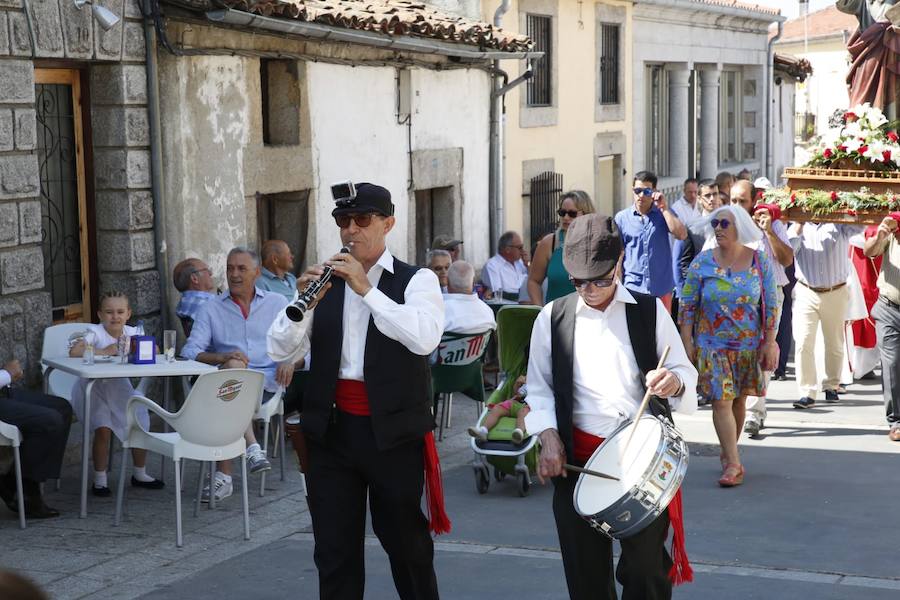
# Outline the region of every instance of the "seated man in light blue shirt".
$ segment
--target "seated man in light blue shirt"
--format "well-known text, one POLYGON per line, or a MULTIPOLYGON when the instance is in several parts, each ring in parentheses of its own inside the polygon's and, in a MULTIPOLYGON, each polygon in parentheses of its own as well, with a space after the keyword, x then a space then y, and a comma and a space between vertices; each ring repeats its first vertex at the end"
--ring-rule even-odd
POLYGON ((256 287, 264 291, 276 292, 286 297, 288 301, 292 300, 297 288, 297 277, 292 273, 294 257, 287 243, 281 240, 269 240, 263 244, 261 253, 262 263, 261 274, 256 283, 256 287))
MULTIPOLYGON (((251 368, 265 373, 264 403, 280 386, 286 388, 290 383, 295 369, 292 363, 275 364, 267 353, 267 333, 271 324, 289 302, 279 294, 258 290, 255 285, 260 273, 258 255, 244 248, 238 247, 230 251, 227 258, 227 292, 205 303, 196 316, 191 334, 181 353, 184 357, 224 368, 251 368)), ((245 433, 248 463, 251 472, 270 470, 271 466, 256 440, 251 425, 245 433)), ((217 502, 232 495, 231 462, 219 462, 215 480, 215 498, 217 502)), ((210 491, 208 486, 203 490, 202 502, 208 502, 210 491)))

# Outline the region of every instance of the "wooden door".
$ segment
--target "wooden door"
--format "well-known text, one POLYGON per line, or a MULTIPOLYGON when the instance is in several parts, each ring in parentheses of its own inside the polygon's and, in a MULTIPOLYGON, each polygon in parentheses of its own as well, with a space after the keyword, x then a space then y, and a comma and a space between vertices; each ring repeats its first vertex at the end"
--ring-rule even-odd
POLYGON ((45 288, 51 295, 54 323, 70 321, 92 321, 90 278, 89 228, 86 193, 85 155, 81 77, 80 71, 73 69, 35 69, 37 123, 37 146, 40 171, 40 198, 42 206, 42 241, 44 260, 45 288))

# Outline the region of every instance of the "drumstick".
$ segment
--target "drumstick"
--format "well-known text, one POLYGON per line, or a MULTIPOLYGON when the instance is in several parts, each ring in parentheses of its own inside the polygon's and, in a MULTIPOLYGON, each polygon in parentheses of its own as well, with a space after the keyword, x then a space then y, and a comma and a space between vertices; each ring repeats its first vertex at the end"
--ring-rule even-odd
MULTIPOLYGON (((622 451, 623 455, 629 446, 632 439, 636 431, 638 423, 649 402, 651 394, 649 386, 643 398, 633 422, 627 439, 622 451)), ((663 368, 665 362, 671 346, 666 345, 658 362, 657 370, 663 368)))
POLYGON ((567 463, 563 465, 566 470, 589 475, 605 479, 611 479, 609 480, 619 481, 620 479, 616 477, 596 471, 576 466, 567 463))

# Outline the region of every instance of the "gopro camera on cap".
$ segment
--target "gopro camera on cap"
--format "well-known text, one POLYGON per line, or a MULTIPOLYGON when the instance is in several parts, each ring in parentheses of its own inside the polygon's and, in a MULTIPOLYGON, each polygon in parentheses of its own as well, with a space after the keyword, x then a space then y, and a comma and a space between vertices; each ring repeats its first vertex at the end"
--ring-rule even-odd
POLYGON ((343 208, 354 206, 357 195, 355 186, 352 181, 346 181, 344 182, 336 183, 331 185, 331 190, 332 196, 338 207, 343 208))

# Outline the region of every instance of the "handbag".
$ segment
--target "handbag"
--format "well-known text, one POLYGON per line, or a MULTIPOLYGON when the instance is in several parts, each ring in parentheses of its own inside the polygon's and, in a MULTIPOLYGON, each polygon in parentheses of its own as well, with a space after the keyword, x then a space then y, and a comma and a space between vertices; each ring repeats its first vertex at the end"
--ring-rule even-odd
MULTIPOLYGON (((761 266, 759 260, 759 254, 758 250, 754 250, 753 264, 757 271, 760 282, 760 340, 758 348, 758 359, 762 363, 762 356, 761 352, 765 344, 765 320, 766 314, 765 291, 765 286, 763 278, 761 266)), ((777 365, 780 353, 780 349, 776 344, 777 352, 775 362, 777 365)))

